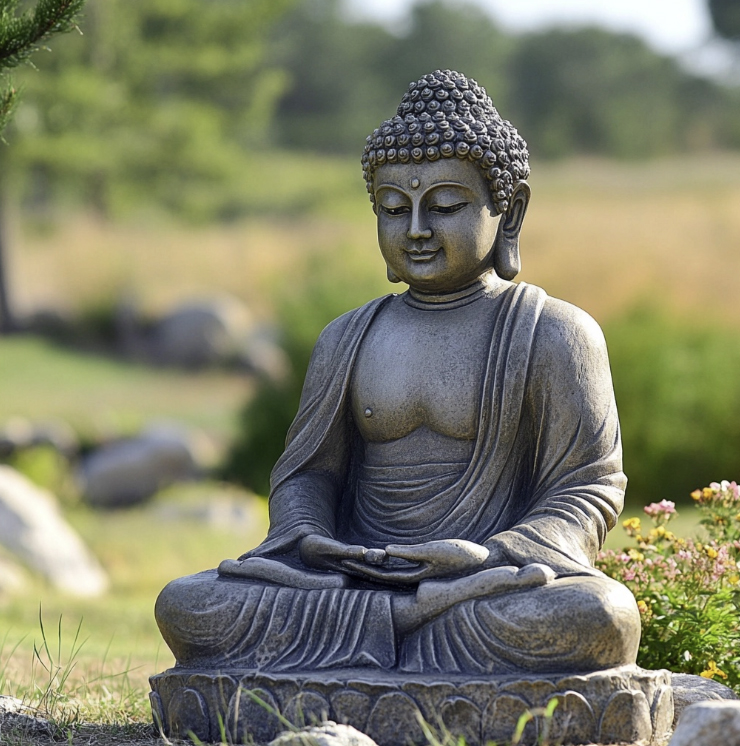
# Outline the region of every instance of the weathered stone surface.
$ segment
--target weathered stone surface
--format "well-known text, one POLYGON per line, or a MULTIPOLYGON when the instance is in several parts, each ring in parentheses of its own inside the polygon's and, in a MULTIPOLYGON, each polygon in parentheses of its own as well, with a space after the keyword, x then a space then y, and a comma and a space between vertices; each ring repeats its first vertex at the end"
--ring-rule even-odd
POLYGON ((197 691, 206 705, 193 708, 199 713, 207 710, 211 741, 219 741, 218 720, 223 721, 235 742, 251 736, 257 743, 269 741, 284 729, 285 719, 295 725, 328 719, 353 726, 373 738, 381 746, 398 746, 398 734, 403 732, 403 742, 427 744, 419 717, 436 733, 465 737, 468 746, 480 746, 491 740, 503 741, 511 737, 521 714, 530 709, 536 715, 523 732, 522 746, 534 745, 547 726, 540 712, 554 696, 560 702, 549 725, 550 738, 578 745, 597 741, 601 734, 604 743, 633 739, 658 742, 672 718, 672 699, 661 695, 669 688, 670 672, 643 671, 634 665, 581 676, 493 677, 472 682, 464 676, 452 675, 445 679, 347 669, 308 675, 269 675, 235 670, 217 675, 177 668, 151 678, 151 684, 158 697, 153 707, 154 717, 165 723, 165 731, 174 726, 170 702, 179 713, 185 692, 197 691), (652 723, 663 729, 662 733, 653 730, 652 723), (648 701, 653 704, 652 720, 648 701), (256 702, 258 696, 268 707, 256 702))
POLYGON ((700 702, 726 700, 738 700, 737 696, 732 689, 716 681, 696 675, 672 673, 672 682, 674 709, 673 729, 675 728, 684 710, 691 705, 700 702))
POLYGON ((51 736, 52 729, 48 721, 37 716, 32 708, 28 707, 20 700, 11 696, 0 695, 0 744, 4 737, 8 739, 12 736, 38 737, 51 736))
POLYGON ((296 732, 288 731, 281 734, 268 745, 271 746, 378 746, 371 738, 351 726, 328 721, 319 725, 303 729, 296 732))
POLYGON ((153 426, 139 436, 109 443, 95 451, 83 461, 79 471, 79 477, 85 501, 92 506, 108 508, 132 505, 145 501, 161 489, 177 481, 193 478, 198 472, 192 439, 189 434, 180 428, 168 426, 153 426))
POLYGON ((68 524, 61 513, 54 497, 51 493, 38 487, 12 468, 0 465, 0 543, 30 568, 40 573, 59 589, 79 596, 95 596, 104 592, 108 586, 106 574, 75 531, 68 524))
POLYGON ((599 741, 603 743, 631 743, 648 740, 652 737, 651 715, 648 701, 643 692, 632 690, 630 691, 618 691, 610 699, 602 715, 599 727, 599 741))
POLYGON ((740 746, 740 701, 708 701, 691 705, 684 710, 674 734, 670 741, 669 746, 740 746))

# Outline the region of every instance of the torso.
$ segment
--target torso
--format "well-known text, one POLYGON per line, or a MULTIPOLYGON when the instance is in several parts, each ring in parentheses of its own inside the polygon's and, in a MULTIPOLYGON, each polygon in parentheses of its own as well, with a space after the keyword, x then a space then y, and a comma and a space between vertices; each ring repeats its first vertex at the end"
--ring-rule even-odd
POLYGON ((428 307, 423 309, 407 305, 402 295, 390 300, 380 312, 365 336, 355 364, 351 385, 351 403, 354 420, 366 444, 365 453, 366 462, 378 466, 419 462, 419 456, 436 461, 457 461, 469 459, 477 432, 483 379, 490 353, 491 325, 490 300, 483 297, 456 308, 428 307))

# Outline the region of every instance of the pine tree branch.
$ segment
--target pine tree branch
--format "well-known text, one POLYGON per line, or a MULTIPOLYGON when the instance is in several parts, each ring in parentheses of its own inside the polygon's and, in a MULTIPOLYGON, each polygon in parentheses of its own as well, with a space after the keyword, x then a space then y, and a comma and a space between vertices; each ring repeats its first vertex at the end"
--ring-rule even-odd
MULTIPOLYGON (((17 102, 17 92, 15 88, 10 88, 0 93, 0 133, 1 133, 4 128, 12 116, 17 102)), ((0 134, 0 140, 3 136, 0 134)))
POLYGON ((86 0, 40 0, 33 11, 29 11, 19 16, 15 17, 16 0, 0 0, 0 70, 13 68, 26 61, 31 54, 39 49, 41 44, 53 34, 67 32, 76 28, 76 20, 86 0))

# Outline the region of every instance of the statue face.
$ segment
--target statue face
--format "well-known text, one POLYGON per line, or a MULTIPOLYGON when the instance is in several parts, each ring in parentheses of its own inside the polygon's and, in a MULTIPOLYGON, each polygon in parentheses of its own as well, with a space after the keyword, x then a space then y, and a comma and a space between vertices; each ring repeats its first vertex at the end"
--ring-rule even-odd
POLYGON ((495 211, 486 179, 479 166, 467 160, 450 158, 416 164, 385 164, 377 168, 374 178, 379 246, 388 266, 400 279, 416 289, 429 292, 446 292, 463 288, 492 268, 491 255, 500 217, 495 211))

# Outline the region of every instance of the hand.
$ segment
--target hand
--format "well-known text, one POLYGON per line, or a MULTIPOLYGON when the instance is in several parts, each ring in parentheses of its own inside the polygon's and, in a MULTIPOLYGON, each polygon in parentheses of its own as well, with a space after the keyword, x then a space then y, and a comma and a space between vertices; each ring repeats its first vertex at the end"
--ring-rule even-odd
POLYGON ((478 544, 466 540, 446 539, 411 545, 388 545, 384 551, 391 560, 385 563, 389 566, 371 566, 351 558, 342 561, 343 566, 363 576, 377 580, 395 584, 415 584, 424 579, 463 576, 482 568, 489 555, 488 549, 478 544), (401 565, 392 562, 393 558, 401 560, 401 565))
POLYGON ((385 551, 377 549, 368 549, 360 545, 350 545, 321 535, 313 534, 302 539, 299 546, 299 553, 302 561, 308 566, 324 570, 338 571, 343 573, 347 573, 346 561, 355 561, 361 563, 376 564, 385 561, 385 551))

